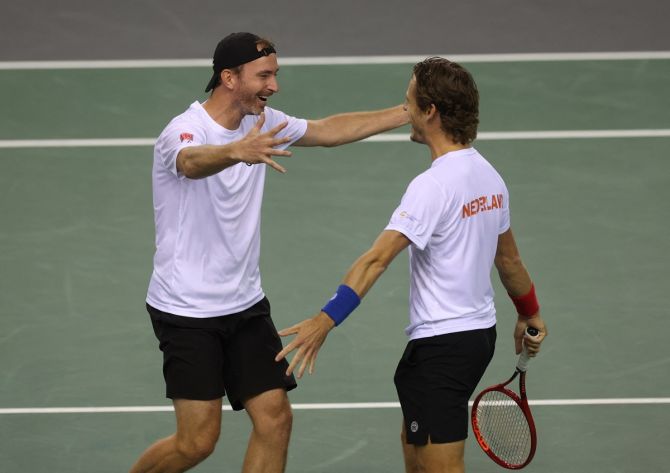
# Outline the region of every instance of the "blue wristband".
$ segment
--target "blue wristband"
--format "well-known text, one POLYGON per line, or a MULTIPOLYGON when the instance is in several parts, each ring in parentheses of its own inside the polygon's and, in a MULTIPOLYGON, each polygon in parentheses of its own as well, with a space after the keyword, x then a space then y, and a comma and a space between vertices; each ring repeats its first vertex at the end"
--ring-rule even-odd
POLYGON ((327 314, 335 322, 335 326, 339 326, 356 308, 360 303, 361 299, 360 298, 353 289, 346 285, 340 285, 334 295, 321 310, 327 314))

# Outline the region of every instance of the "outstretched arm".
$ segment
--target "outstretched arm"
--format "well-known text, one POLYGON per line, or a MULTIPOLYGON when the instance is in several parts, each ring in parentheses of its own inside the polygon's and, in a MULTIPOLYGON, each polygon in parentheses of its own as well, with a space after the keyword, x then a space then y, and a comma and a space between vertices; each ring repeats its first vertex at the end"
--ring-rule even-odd
POLYGON ((520 310, 514 334, 516 354, 521 352, 526 327, 530 326, 539 330, 539 336, 532 338, 526 336, 526 345, 530 356, 534 356, 539 352, 541 343, 548 333, 539 311, 539 306, 536 310, 530 309, 533 313, 524 313, 527 307, 534 307, 530 302, 535 301, 534 287, 528 271, 524 265, 520 255, 511 228, 498 236, 498 242, 495 263, 501 281, 510 296, 520 310))
MULTIPOLYGON (((402 233, 392 230, 385 230, 380 235, 369 250, 358 258, 351 267, 345 276, 342 283, 355 292, 358 297, 362 299, 396 256, 411 243, 402 233)), ((333 318, 322 310, 316 315, 279 332, 280 336, 297 335, 278 355, 274 360, 279 361, 286 357, 291 351, 297 350, 287 370, 287 375, 291 373, 302 360, 297 376, 301 378, 307 366, 309 366, 309 373, 312 374, 319 349, 325 340, 329 332, 335 325, 333 318)))
POLYGON ((293 144, 297 146, 323 146, 330 147, 358 141, 373 135, 396 128, 408 123, 408 116, 402 105, 391 108, 375 111, 345 113, 334 115, 318 120, 309 120, 306 133, 293 144))

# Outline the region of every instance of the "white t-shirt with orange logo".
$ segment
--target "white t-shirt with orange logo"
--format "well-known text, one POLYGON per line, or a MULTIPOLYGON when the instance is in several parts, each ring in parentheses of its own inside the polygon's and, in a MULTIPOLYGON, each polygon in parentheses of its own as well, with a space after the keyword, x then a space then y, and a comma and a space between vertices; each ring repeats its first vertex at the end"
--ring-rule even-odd
POLYGON ((411 340, 449 333, 492 327, 496 321, 493 289, 491 283, 491 271, 496 253, 498 236, 510 228, 508 191, 503 180, 493 167, 473 147, 445 154, 434 160, 431 167, 411 182, 386 229, 401 232, 413 243, 410 247, 410 324, 405 330, 411 340))
MULTIPOLYGON (((256 123, 259 116, 246 115, 237 130, 227 130, 212 119, 197 100, 182 114, 174 118, 161 133, 155 145, 152 179, 156 237, 156 248, 153 271, 146 300, 152 306, 162 311, 178 315, 202 318, 233 314, 248 308, 263 298, 259 268, 260 246, 260 217, 266 166, 261 164, 251 166, 239 163, 204 179, 189 179, 177 172, 176 165, 177 154, 185 147, 201 145, 221 145, 242 139, 256 123)), ((277 134, 277 138, 289 136, 292 141, 279 147, 283 149, 302 137, 308 128, 306 120, 294 118, 265 106, 266 120, 261 131, 265 132, 287 120, 289 125, 277 134)))

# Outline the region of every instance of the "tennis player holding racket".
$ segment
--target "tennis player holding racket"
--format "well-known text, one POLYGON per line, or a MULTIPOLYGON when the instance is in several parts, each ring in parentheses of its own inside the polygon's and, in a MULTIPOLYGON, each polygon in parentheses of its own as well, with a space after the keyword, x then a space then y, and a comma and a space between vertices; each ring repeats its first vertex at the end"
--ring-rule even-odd
POLYGON ((317 315, 280 332, 284 336, 296 334, 295 338, 276 356, 279 362, 295 349, 287 374, 296 370, 299 378, 307 368, 312 374, 318 352, 330 330, 341 323, 353 311, 393 259, 408 246, 410 257, 410 323, 406 330, 410 340, 399 363, 394 379, 403 413, 402 444, 407 472, 464 472, 464 446, 468 431, 468 401, 493 356, 496 337, 496 313, 490 275, 493 264, 519 313, 514 333, 516 352, 520 354, 524 337, 529 356, 536 356, 547 331, 541 317, 533 283, 520 257, 510 225, 508 191, 500 175, 472 146, 478 127, 478 91, 470 73, 459 65, 442 58, 429 58, 415 65, 406 96, 405 106, 412 126, 411 140, 429 146, 431 166, 411 182, 387 226, 368 251, 355 261, 334 295, 317 315), (533 338, 524 335, 528 326, 540 332, 533 338))

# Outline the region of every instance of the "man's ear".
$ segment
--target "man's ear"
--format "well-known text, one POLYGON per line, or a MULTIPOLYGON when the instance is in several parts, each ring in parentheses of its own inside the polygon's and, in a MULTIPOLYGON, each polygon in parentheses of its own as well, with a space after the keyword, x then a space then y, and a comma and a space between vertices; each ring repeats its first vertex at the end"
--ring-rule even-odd
POLYGON ((237 74, 229 69, 223 69, 220 74, 221 84, 223 86, 230 90, 234 88, 238 80, 237 74))
POLYGON ((433 120, 436 116, 439 120, 439 112, 434 104, 431 103, 429 107, 424 111, 426 118, 429 121, 433 120))

